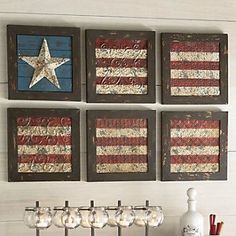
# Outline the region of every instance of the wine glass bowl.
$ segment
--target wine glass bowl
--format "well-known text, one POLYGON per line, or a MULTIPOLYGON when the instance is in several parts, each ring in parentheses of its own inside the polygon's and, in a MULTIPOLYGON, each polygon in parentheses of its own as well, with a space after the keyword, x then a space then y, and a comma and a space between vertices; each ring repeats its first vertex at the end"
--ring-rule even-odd
POLYGON ((116 216, 116 212, 117 208, 118 207, 110 206, 108 207, 107 208, 107 212, 109 216, 108 220, 107 225, 111 227, 117 227, 118 223, 117 225, 115 214, 116 216))
POLYGON ((90 210, 90 212, 88 216, 89 222, 93 228, 101 229, 101 228, 105 227, 108 221, 108 214, 105 208, 106 207, 91 207, 90 210))
POLYGON ((131 226, 133 224, 135 216, 135 214, 132 206, 120 206, 117 211, 115 215, 116 221, 118 225, 119 226, 125 228, 131 226))
POLYGON ((60 206, 56 206, 55 208, 54 206, 53 222, 54 225, 59 228, 64 228, 64 226, 62 222, 62 215, 64 211, 64 207, 60 206))
POLYGON ((147 207, 145 206, 137 206, 133 209, 135 209, 135 216, 134 223, 137 227, 138 226, 142 227, 147 225, 148 215, 147 207))
POLYGON ((82 218, 78 207, 65 207, 61 217, 62 223, 63 224, 65 228, 70 229, 74 229, 78 227, 79 226, 81 222, 81 218, 82 218))
POLYGON ((89 216, 90 210, 89 212, 89 207, 85 206, 81 206, 83 207, 79 207, 79 210, 81 214, 81 218, 82 216, 80 226, 84 228, 91 228, 91 225, 89 221, 89 216))
POLYGON ((147 209, 147 225, 151 227, 157 227, 161 225, 163 223, 164 219, 164 215, 161 207, 159 206, 148 206, 147 209))
POLYGON ((24 222, 26 226, 29 226, 27 227, 34 229, 32 228, 36 228, 34 219, 35 211, 35 207, 25 207, 24 218, 24 222))

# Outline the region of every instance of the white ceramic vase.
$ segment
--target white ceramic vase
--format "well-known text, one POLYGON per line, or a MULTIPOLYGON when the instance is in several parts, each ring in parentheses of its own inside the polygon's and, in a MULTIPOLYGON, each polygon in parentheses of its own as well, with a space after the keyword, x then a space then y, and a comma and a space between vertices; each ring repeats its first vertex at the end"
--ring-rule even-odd
POLYGON ((198 212, 196 210, 196 197, 197 193, 195 189, 194 188, 190 188, 187 190, 188 200, 188 211, 181 217, 180 222, 180 236, 204 236, 204 225, 203 227, 204 221, 203 216, 198 212))

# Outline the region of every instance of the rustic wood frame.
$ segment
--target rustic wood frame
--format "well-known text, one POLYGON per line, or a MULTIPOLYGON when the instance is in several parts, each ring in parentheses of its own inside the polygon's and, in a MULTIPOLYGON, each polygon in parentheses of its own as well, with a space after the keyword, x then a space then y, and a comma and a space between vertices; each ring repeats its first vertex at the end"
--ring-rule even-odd
POLYGON ((92 110, 87 112, 87 181, 91 182, 92 181, 137 181, 152 180, 156 180, 156 112, 149 110, 144 111, 138 110, 127 111, 123 110, 92 110), (96 173, 96 163, 94 159, 96 155, 96 146, 95 142, 96 136, 96 131, 95 122, 97 118, 144 118, 148 119, 148 172, 144 173, 96 173))
POLYGON ((172 33, 161 33, 162 54, 162 67, 161 71, 162 77, 162 103, 165 104, 228 104, 228 34, 194 34, 172 33), (202 41, 206 42, 211 41, 218 41, 220 44, 220 90, 221 92, 219 96, 175 96, 171 95, 170 76, 170 49, 169 45, 172 40, 179 41, 202 41))
POLYGON ((161 181, 180 181, 201 180, 227 180, 227 141, 228 129, 227 131, 228 125, 228 112, 179 112, 162 112, 162 168, 161 181), (171 173, 170 170, 170 120, 174 118, 179 119, 185 119, 192 118, 208 120, 220 120, 220 142, 219 146, 220 152, 220 161, 219 166, 220 171, 216 173, 205 172, 199 173, 191 173, 193 172, 185 173, 171 173))
POLYGON ((8 182, 31 181, 80 181, 80 120, 79 110, 73 109, 56 109, 18 108, 8 108, 7 112, 8 120, 8 182), (55 116, 62 117, 66 116, 71 117, 72 121, 71 133, 72 141, 72 172, 58 173, 17 173, 17 146, 16 142, 17 136, 17 129, 16 118, 20 116, 42 116, 46 117, 55 116))
POLYGON ((155 50, 155 31, 131 31, 109 30, 86 30, 86 45, 87 79, 87 102, 92 103, 155 103, 156 99, 155 68, 155 57, 156 59, 155 50), (148 67, 148 93, 143 95, 121 94, 96 94, 96 84, 93 82, 96 77, 96 69, 95 46, 95 41, 97 37, 115 39, 119 38, 136 39, 144 39, 148 40, 148 55, 147 59, 148 67))
POLYGON ((64 27, 57 27, 35 26, 11 25, 7 25, 7 37, 8 71, 8 99, 22 99, 29 100, 27 99, 40 100, 58 100, 81 101, 81 78, 80 41, 80 28, 64 27), (17 66, 17 43, 16 39, 18 34, 33 35, 61 36, 70 36, 72 39, 72 92, 68 92, 32 91, 19 91, 17 88, 17 66))

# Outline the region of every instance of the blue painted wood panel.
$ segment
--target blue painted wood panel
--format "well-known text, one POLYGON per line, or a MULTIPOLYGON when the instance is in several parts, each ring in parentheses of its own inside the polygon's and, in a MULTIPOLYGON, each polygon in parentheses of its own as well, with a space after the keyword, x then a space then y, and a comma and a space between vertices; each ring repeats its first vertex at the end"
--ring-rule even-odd
POLYGON ((38 56, 44 39, 44 37, 47 41, 51 57, 65 58, 69 58, 71 60, 66 63, 62 65, 55 69, 55 70, 61 89, 59 89, 48 80, 45 77, 41 80, 30 89, 29 86, 31 80, 34 73, 34 68, 27 63, 20 59, 18 59, 18 90, 23 91, 48 91, 67 92, 72 92, 72 74, 73 76, 72 67, 72 38, 69 36, 49 36, 39 35, 35 36, 31 35, 17 35, 17 56, 38 56))
MULTIPOLYGON (((30 90, 33 91, 40 91, 61 92, 65 92, 72 91, 72 80, 68 80, 68 78, 61 78, 59 81, 59 82, 61 89, 59 89, 55 86, 49 81, 45 78, 43 78, 43 79, 33 86, 30 90)), ((17 81, 19 82, 20 81, 22 82, 18 83, 18 90, 21 91, 26 91, 26 87, 28 88, 31 81, 31 77, 19 77, 21 78, 17 81)))

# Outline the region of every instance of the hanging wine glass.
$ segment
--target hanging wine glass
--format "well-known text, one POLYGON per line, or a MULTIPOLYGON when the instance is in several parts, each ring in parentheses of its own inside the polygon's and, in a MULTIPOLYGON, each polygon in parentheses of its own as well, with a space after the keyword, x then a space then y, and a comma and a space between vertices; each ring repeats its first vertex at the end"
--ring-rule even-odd
POLYGON ((62 220, 62 215, 64 211, 64 207, 60 206, 55 206, 57 207, 54 207, 53 224, 57 227, 60 228, 64 228, 64 226, 62 220))
POLYGON ((134 211, 132 206, 120 206, 117 211, 116 214, 115 219, 116 217, 116 221, 118 225, 118 226, 123 227, 128 227, 132 225, 134 221, 135 215, 134 211))
POLYGON ((88 218, 89 218, 89 222, 93 228, 97 228, 100 229, 106 226, 106 225, 108 221, 108 213, 106 211, 105 207, 92 207, 91 209, 90 207, 90 212, 88 218))
POLYGON ((107 212, 109 216, 107 224, 108 225, 111 227, 116 227, 118 225, 116 221, 116 216, 115 218, 116 214, 117 208, 118 207, 110 206, 108 207, 107 208, 107 212))
POLYGON ((35 207, 25 207, 24 217, 24 221, 25 225, 29 227, 29 228, 33 228, 37 227, 35 225, 34 217, 35 211, 35 207))
POLYGON ((146 206, 136 206, 135 209, 135 215, 134 224, 138 226, 142 226, 140 227, 146 226, 148 218, 148 212, 146 206))
POLYGON ((49 228, 51 226, 52 222, 52 217, 51 208, 49 207, 36 207, 35 209, 35 213, 33 218, 35 223, 35 227, 40 230, 49 228))
POLYGON ((81 206, 83 207, 79 207, 79 210, 81 214, 81 219, 82 217, 80 225, 81 226, 84 228, 91 228, 91 225, 89 221, 89 216, 90 210, 89 212, 89 207, 85 206, 81 206))
POLYGON ((161 207, 159 206, 148 206, 147 209, 147 214, 148 216, 147 221, 147 225, 151 227, 156 227, 160 226, 163 222, 164 218, 164 215, 161 207))
POLYGON ((65 227, 68 229, 74 229, 78 227, 80 225, 81 219, 82 218, 80 213, 78 207, 65 207, 64 210, 63 214, 62 212, 62 217, 61 219, 64 226, 65 227))

